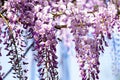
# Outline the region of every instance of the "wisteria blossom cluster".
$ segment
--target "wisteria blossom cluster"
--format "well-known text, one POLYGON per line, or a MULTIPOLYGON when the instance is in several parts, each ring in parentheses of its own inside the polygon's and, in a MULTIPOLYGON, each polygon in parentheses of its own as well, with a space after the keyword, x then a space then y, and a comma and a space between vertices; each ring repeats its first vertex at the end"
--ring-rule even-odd
MULTIPOLYGON (((7 47, 3 48, 9 53, 6 54, 10 59, 9 63, 11 63, 15 72, 14 74, 15 74, 14 78, 19 78, 19 80, 28 80, 27 76, 23 76, 27 73, 28 70, 22 68, 22 65, 25 65, 29 63, 22 61, 26 57, 22 54, 24 53, 24 48, 26 48, 28 39, 32 39, 34 44, 33 46, 34 50, 38 54, 34 53, 35 59, 38 63, 37 63, 40 80, 59 80, 58 71, 57 72, 58 65, 56 51, 56 46, 59 40, 60 41, 65 40, 66 44, 69 48, 72 41, 75 43, 75 49, 77 53, 76 57, 78 60, 78 62, 80 70, 80 74, 82 78, 82 80, 99 80, 99 64, 100 66, 99 57, 101 52, 104 52, 104 47, 102 46, 108 46, 108 43, 106 41, 106 37, 111 40, 112 36, 111 35, 113 31, 115 25, 119 25, 120 21, 119 20, 119 4, 111 1, 107 2, 103 0, 9 0, 5 1, 3 0, 2 5, 3 6, 0 6, 1 11, 0 14, 0 43, 2 43, 7 47), (68 38, 69 34, 73 36, 73 40, 68 38), (55 36, 57 32, 61 32, 59 36, 55 36)), ((0 52, 0 58, 3 53, 0 52)), ((118 26, 118 31, 120 27, 118 26)), ((1 51, 2 47, 0 47, 1 51)), ((0 69, 1 71, 1 67, 0 65, 0 69)))

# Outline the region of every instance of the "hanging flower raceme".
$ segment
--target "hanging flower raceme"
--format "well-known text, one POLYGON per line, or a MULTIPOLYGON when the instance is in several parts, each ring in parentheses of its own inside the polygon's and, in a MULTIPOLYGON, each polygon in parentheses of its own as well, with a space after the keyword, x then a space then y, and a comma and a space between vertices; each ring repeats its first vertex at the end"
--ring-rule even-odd
POLYGON ((56 60, 57 58, 56 53, 56 49, 57 41, 55 33, 56 33, 56 30, 52 24, 53 18, 53 16, 49 11, 45 10, 47 11, 46 13, 44 9, 49 9, 48 10, 50 9, 48 5, 48 8, 47 7, 43 8, 43 10, 42 11, 38 11, 36 15, 37 17, 37 21, 36 19, 35 26, 33 28, 33 37, 35 41, 35 50, 39 51, 38 52, 38 54, 34 56, 36 56, 36 58, 35 58, 38 62, 37 67, 38 65, 39 69, 38 71, 40 75, 40 78, 44 80, 48 79, 51 80, 58 80, 58 76, 57 67, 58 62, 56 60), (40 13, 44 13, 43 15, 40 13))
POLYGON ((56 80, 58 80, 58 76, 57 67, 58 62, 56 61, 57 57, 55 53, 56 53, 56 43, 57 45, 55 34, 53 30, 47 31, 49 30, 45 30, 45 33, 41 35, 39 33, 37 37, 37 35, 34 36, 41 39, 37 40, 35 40, 35 44, 36 42, 35 46, 35 50, 39 51, 38 52, 38 54, 37 54, 35 59, 39 62, 38 63, 37 65, 39 68, 38 73, 39 71, 40 77, 40 78, 44 80, 48 79, 53 80, 51 79, 56 80))
MULTIPOLYGON (((76 4, 72 3, 75 6, 70 10, 73 11, 74 11, 72 17, 69 17, 69 19, 73 19, 71 21, 71 26, 69 28, 71 29, 71 33, 73 33, 75 45, 75 49, 78 54, 77 53, 78 62, 80 66, 80 71, 82 78, 82 80, 92 79, 94 80, 98 80, 99 78, 98 73, 99 75, 99 64, 100 66, 99 57, 101 52, 104 52, 104 48, 103 45, 108 46, 108 45, 105 39, 106 35, 110 40, 111 38, 111 34, 113 27, 114 21, 115 23, 114 19, 116 15, 116 13, 111 14, 110 10, 109 11, 110 7, 109 5, 107 6, 102 2, 97 1, 93 0, 89 0, 81 5, 80 1, 76 1, 76 4), (93 30, 92 31, 92 32, 89 31, 93 30), (81 7, 78 6, 83 6, 81 7)), ((115 11, 116 11, 115 8, 116 7, 114 7, 110 9, 115 11)))
MULTIPOLYGON (((43 2, 44 1, 40 1, 32 0, 34 1, 26 0, 8 0, 8 1, 4 7, 7 9, 7 16, 10 22, 15 24, 22 25, 18 32, 22 32, 21 31, 20 29, 23 28, 27 30, 29 34, 25 37, 28 37, 34 39, 34 49, 39 53, 37 54, 36 55, 36 60, 38 61, 38 65, 37 65, 39 68, 38 72, 40 73, 40 78, 43 79, 49 79, 58 80, 57 64, 58 62, 56 61, 57 57, 55 53, 56 53, 56 46, 57 42, 56 37, 55 35, 56 31, 53 25, 52 24, 52 19, 53 21, 52 15, 53 17, 51 10, 49 2, 47 0, 43 2), (10 15, 13 14, 17 16, 10 15), (9 8, 5 7, 8 6, 9 6, 9 8)), ((18 35, 15 33, 14 35, 18 37, 22 33, 18 33, 19 35, 18 35)), ((17 27, 13 26, 13 30, 15 31, 17 27)), ((20 41, 25 41, 21 39, 20 41)))
POLYGON ((23 78, 23 76, 26 72, 23 71, 26 69, 22 69, 23 61, 21 61, 23 58, 24 60, 24 58, 23 54, 25 49, 24 48, 26 47, 26 43, 24 39, 24 33, 23 35, 24 31, 22 27, 19 26, 23 26, 23 25, 19 23, 15 23, 18 22, 17 19, 16 15, 18 14, 13 10, 11 9, 13 9, 10 5, 11 2, 8 1, 8 3, 7 1, 3 7, 6 10, 7 9, 7 13, 6 11, 4 13, 0 13, 0 15, 2 18, 4 22, 1 31, 2 29, 2 39, 4 39, 3 43, 5 46, 5 48, 4 48, 8 53, 5 55, 9 57, 10 61, 7 63, 11 63, 12 64, 12 68, 14 71, 15 76, 12 77, 17 78, 21 79, 19 80, 23 79, 25 79, 28 77, 24 76, 23 78), (9 6, 9 9, 7 8, 4 7, 9 6))

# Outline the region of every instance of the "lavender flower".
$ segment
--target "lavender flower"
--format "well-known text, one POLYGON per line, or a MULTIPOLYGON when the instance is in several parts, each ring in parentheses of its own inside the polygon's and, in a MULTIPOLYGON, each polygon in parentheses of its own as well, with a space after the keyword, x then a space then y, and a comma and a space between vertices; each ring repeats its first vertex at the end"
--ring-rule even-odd
MULTIPOLYGON (((24 65, 29 64, 23 61, 20 62, 21 59, 24 59, 22 52, 26 47, 27 43, 27 39, 33 39, 34 41, 34 48, 37 52, 38 53, 33 55, 35 55, 35 60, 39 63, 36 65, 40 68, 38 70, 41 80, 49 79, 50 80, 58 80, 57 63, 56 48, 57 42, 56 35, 57 31, 62 31, 64 27, 65 30, 69 29, 71 33, 72 33, 74 38, 73 40, 75 43, 75 49, 77 53, 78 62, 80 67, 80 73, 82 77, 82 80, 92 79, 95 80, 100 78, 98 77, 99 71, 99 58, 100 52, 104 52, 104 48, 103 45, 108 46, 107 41, 106 43, 105 36, 106 36, 110 39, 112 38, 111 35, 113 29, 115 24, 119 23, 119 19, 118 16, 119 8, 118 10, 119 3, 113 2, 116 4, 109 3, 105 4, 103 0, 71 0, 44 0, 46 1, 40 0, 8 0, 3 6, 3 8, 7 10, 5 14, 1 14, 0 23, 0 43, 2 43, 1 35, 5 40, 3 42, 6 47, 5 48, 6 51, 8 51, 7 56, 11 56, 10 59, 9 63, 11 63, 15 72, 16 76, 13 77, 17 77, 20 79, 27 79, 27 77, 23 76, 22 72, 26 73, 28 71, 27 69, 23 70, 21 65, 24 65), (2 27, 4 24, 8 24, 4 31, 2 31, 2 27), (94 30, 90 33, 90 28, 94 30), (27 34, 25 36, 25 30, 27 34), (89 34, 93 36, 89 36, 89 35, 89 34)), ((64 37, 63 39, 67 40, 64 37)), ((59 36, 63 36, 63 33, 62 35, 59 36)))

